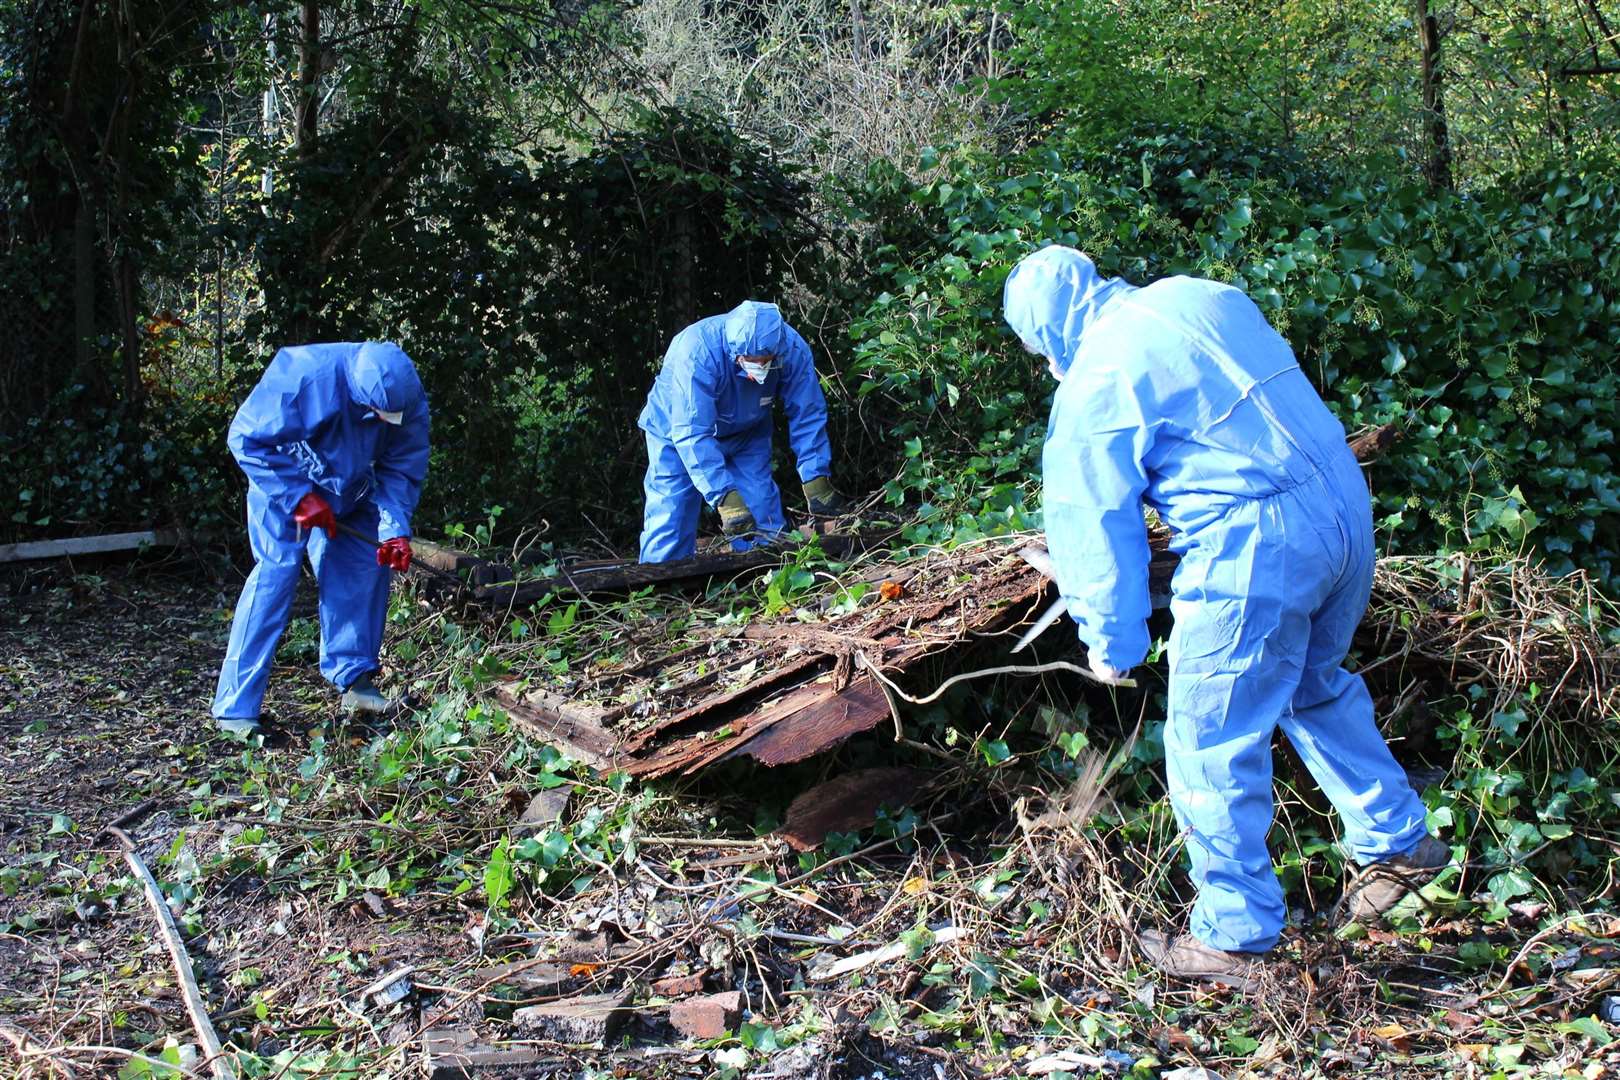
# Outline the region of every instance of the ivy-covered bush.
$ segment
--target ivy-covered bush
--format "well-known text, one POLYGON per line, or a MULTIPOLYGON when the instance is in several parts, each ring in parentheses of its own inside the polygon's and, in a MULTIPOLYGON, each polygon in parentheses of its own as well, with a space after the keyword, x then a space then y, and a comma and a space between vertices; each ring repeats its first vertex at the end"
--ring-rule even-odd
POLYGON ((1381 524, 1396 549, 1430 551, 1509 540, 1534 543, 1556 571, 1581 566, 1610 582, 1620 570, 1620 493, 1613 487, 1617 348, 1620 344, 1620 189, 1609 170, 1548 172, 1509 178, 1482 192, 1438 194, 1365 176, 1332 184, 1298 160, 1159 133, 1138 136, 1102 155, 1082 159, 1053 144, 1010 161, 965 154, 925 161, 933 179, 909 185, 890 174, 872 181, 870 200, 906 211, 878 223, 868 255, 884 287, 852 326, 864 396, 884 401, 893 448, 913 463, 890 496, 902 500, 908 486, 929 500, 988 498, 1035 475, 1050 388, 1000 322, 1000 288, 1013 262, 1049 241, 1088 250, 1103 270, 1141 284, 1178 272, 1228 281, 1249 293, 1294 347, 1302 365, 1348 428, 1399 421, 1406 436, 1371 473, 1381 524))
MULTIPOLYGON (((325 340, 397 339, 417 363, 434 406, 434 459, 423 507, 424 521, 465 521, 498 502, 520 523, 545 516, 578 522, 580 513, 625 539, 639 520, 638 481, 646 459, 636 420, 668 342, 685 325, 751 297, 774 299, 799 253, 809 248, 808 191, 790 168, 704 114, 672 109, 648 112, 633 126, 579 152, 533 150, 521 161, 494 143, 494 134, 474 118, 455 117, 456 139, 433 151, 443 157, 404 199, 376 210, 377 220, 329 269, 328 277, 299 291, 295 275, 268 283, 261 327, 263 359, 308 319, 325 340)), ((322 219, 319 184, 297 187, 309 207, 290 206, 272 230, 264 264, 293 268, 310 243, 334 226, 322 219)), ((367 176, 367 132, 338 130, 326 136, 328 158, 341 139, 353 142, 355 175, 367 176)), ((348 185, 354 178, 339 172, 319 182, 348 185)))

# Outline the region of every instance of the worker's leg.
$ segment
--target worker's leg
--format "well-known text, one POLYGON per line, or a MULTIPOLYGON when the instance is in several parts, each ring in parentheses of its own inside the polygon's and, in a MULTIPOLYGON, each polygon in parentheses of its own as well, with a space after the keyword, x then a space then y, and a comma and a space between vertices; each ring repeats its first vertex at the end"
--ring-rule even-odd
POLYGON ((697 531, 702 499, 672 443, 650 433, 646 434, 649 463, 644 479, 644 525, 640 539, 639 562, 658 563, 689 557, 695 553, 697 531))
MULTIPOLYGON (((1304 671, 1290 713, 1282 719, 1284 730, 1314 778, 1342 816, 1345 845, 1360 864, 1408 852, 1426 835, 1426 810, 1376 727, 1373 702, 1362 678, 1341 666, 1368 603, 1375 559, 1370 518, 1353 512, 1344 528, 1322 529, 1324 545, 1344 568, 1342 577, 1313 617, 1304 671)), ((1362 484, 1359 475, 1346 475, 1338 482, 1362 484)))
MULTIPOLYGON (((378 565, 376 546, 343 532, 332 538, 317 528, 309 541, 310 558, 318 585, 321 634, 321 672, 335 686, 346 689, 362 675, 378 671, 380 650, 393 571, 378 565)), ((377 536, 378 516, 376 505, 368 501, 346 514, 343 522, 368 537, 377 536)))
POLYGON ((1185 835, 1197 896, 1190 923, 1191 933, 1206 944, 1228 951, 1261 952, 1274 946, 1285 920, 1285 903, 1266 844, 1273 814, 1271 736, 1294 694, 1309 632, 1308 620, 1292 600, 1300 569, 1292 564, 1284 525, 1271 500, 1241 504, 1217 536, 1210 530, 1184 558, 1175 575, 1165 753, 1171 801, 1185 835))
POLYGON ((225 660, 221 667, 211 712, 219 719, 252 719, 259 716, 280 635, 286 627, 296 592, 303 550, 293 523, 271 512, 264 497, 250 486, 247 498, 248 536, 256 564, 246 580, 235 609, 225 660))
POLYGON ((762 425, 761 430, 750 437, 725 446, 729 462, 741 493, 755 521, 758 537, 733 541, 732 548, 737 551, 746 550, 784 530, 786 526, 779 489, 772 476, 772 437, 769 425, 762 425))

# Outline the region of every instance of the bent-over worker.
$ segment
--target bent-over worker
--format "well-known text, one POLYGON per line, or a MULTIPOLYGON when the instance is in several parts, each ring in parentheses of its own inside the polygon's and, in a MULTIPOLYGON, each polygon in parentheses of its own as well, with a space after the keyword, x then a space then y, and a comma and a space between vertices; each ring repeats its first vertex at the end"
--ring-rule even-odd
POLYGON ((1287 911, 1266 845, 1272 818, 1272 735, 1279 724, 1341 817, 1344 843, 1358 863, 1378 866, 1361 877, 1347 907, 1358 920, 1376 919, 1448 864, 1450 849, 1425 831, 1425 809, 1375 726, 1373 703, 1362 679, 1341 666, 1369 598, 1375 554, 1369 492, 1340 426, 1302 372, 1288 345, 1240 289, 1178 275, 1141 288, 1101 276, 1088 256, 1054 245, 1023 258, 1006 281, 1003 314, 1027 350, 1045 358, 1058 385, 1043 452, 1044 523, 1060 589, 1097 676, 1113 680, 1144 660, 1149 646, 1148 536, 1141 505, 1145 500, 1171 529, 1180 562, 1173 578, 1167 721, 1164 740, 1169 795, 1186 839, 1197 896, 1188 933, 1172 939, 1151 930, 1140 935, 1144 952, 1168 974, 1244 985, 1257 958, 1277 943, 1287 911))
POLYGON ((343 691, 342 706, 353 711, 382 712, 390 703, 374 685, 393 570, 409 568, 411 523, 429 463, 429 408, 421 381, 409 357, 393 343, 365 342, 281 348, 234 417, 226 442, 248 480, 246 525, 255 562, 238 602, 211 712, 223 729, 240 735, 255 732, 278 641, 288 622, 305 549, 318 584, 322 675, 343 691))
POLYGON ((644 482, 645 504, 639 559, 648 564, 693 556, 701 507, 705 502, 719 512, 723 531, 739 552, 785 529, 780 492, 771 474, 773 406, 779 399, 787 417, 789 438, 810 512, 817 514, 839 513, 844 503, 831 484, 826 405, 807 343, 781 316, 775 304, 746 301, 728 313, 705 318, 687 327, 673 339, 638 423, 646 435, 649 463, 644 482))

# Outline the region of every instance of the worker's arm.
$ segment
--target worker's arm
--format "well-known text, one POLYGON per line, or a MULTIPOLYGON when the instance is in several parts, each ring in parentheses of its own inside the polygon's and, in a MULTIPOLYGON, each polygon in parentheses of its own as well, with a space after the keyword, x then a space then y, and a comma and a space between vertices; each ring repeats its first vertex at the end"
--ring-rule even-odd
POLYGON ((378 540, 412 536, 411 520, 418 502, 429 464, 430 427, 429 406, 424 394, 406 411, 401 424, 386 431, 378 458, 374 465, 375 501, 379 510, 378 540))
POLYGON ((716 410, 721 378, 732 377, 706 350, 697 334, 683 334, 677 337, 664 364, 675 366, 670 370, 668 407, 670 438, 695 487, 710 506, 717 506, 722 497, 738 488, 718 440, 716 410))
POLYGON ((1087 368, 1078 361, 1057 392, 1043 453, 1043 515, 1048 549, 1055 563, 1060 591, 1079 629, 1079 637, 1097 659, 1123 672, 1143 661, 1149 645, 1146 623, 1151 609, 1148 587, 1150 552, 1141 501, 1148 482, 1143 460, 1152 444, 1153 431, 1128 380, 1116 370, 1087 368))
POLYGON ((235 415, 226 437, 229 450, 251 483, 265 495, 272 510, 289 518, 300 499, 315 488, 288 448, 311 438, 334 413, 337 394, 342 391, 328 371, 318 370, 297 373, 278 355, 235 415))
POLYGON ((831 454, 827 431, 827 407, 807 344, 794 328, 784 326, 784 348, 783 369, 779 390, 787 420, 790 445, 794 454, 800 481, 806 483, 817 478, 831 476, 831 454))

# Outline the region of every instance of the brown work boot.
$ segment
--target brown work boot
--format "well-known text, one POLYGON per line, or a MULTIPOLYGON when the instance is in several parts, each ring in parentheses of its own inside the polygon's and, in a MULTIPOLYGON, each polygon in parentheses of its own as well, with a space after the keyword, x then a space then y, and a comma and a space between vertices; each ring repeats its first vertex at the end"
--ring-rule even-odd
POLYGON ((1433 836, 1425 836, 1412 851, 1376 862, 1360 870, 1341 902, 1349 920, 1362 923, 1374 922, 1394 908, 1410 892, 1414 892, 1436 878, 1451 860, 1449 846, 1433 836))
POLYGON ((1185 981, 1212 983, 1245 990, 1255 988, 1266 953, 1228 952, 1207 944, 1190 934, 1184 934, 1171 938, 1160 931, 1148 930, 1138 934, 1138 945, 1148 960, 1166 974, 1185 981))

